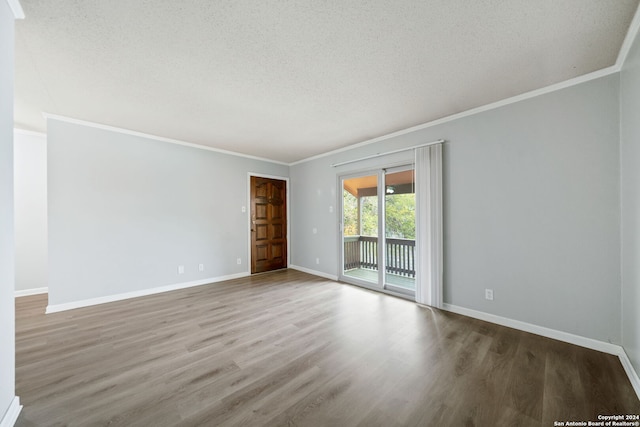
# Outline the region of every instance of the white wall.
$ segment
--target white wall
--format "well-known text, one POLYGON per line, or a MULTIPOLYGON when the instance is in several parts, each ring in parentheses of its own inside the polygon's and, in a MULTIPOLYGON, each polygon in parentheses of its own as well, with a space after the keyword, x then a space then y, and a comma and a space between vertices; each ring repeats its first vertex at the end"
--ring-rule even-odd
POLYGON ((219 278, 248 272, 248 214, 241 211, 242 206, 247 206, 248 172, 288 177, 288 166, 173 144, 49 118, 47 123, 49 240, 49 304, 53 306, 183 283, 219 278), (178 265, 184 265, 186 273, 178 275, 178 265), (205 264, 204 272, 197 271, 200 263, 205 264), (236 258, 242 258, 242 264, 236 265, 236 258))
POLYGON ((6 1, 0 1, 0 65, 0 123, 0 424, 12 422, 9 411, 16 408, 15 387, 15 328, 14 305, 15 269, 14 264, 14 213, 13 182, 13 117, 14 47, 14 15, 6 1))
MULTIPOLYGON (((619 78, 616 74, 527 100, 365 146, 292 166, 290 172, 292 184, 292 264, 334 275, 338 274, 337 214, 329 212, 328 206, 337 206, 336 189, 338 174, 365 168, 381 159, 334 168, 329 164, 444 138, 448 141, 444 148, 444 234, 445 268, 444 299, 447 303, 607 342, 621 343, 620 294, 619 127, 619 78), (494 289, 495 301, 484 300, 484 288, 494 289), (315 226, 319 231, 315 235, 310 232, 315 226)), ((390 163, 402 160, 396 154, 390 163)))
POLYGON ((44 135, 17 130, 14 134, 14 159, 15 219, 15 253, 16 269, 15 290, 20 291, 29 290, 46 287, 48 278, 47 229, 47 174, 46 139, 44 135))
POLYGON ((640 37, 637 36, 634 44, 621 73, 621 188, 622 208, 621 212, 622 226, 622 343, 636 371, 640 374, 640 120, 638 115, 640 111, 640 37))

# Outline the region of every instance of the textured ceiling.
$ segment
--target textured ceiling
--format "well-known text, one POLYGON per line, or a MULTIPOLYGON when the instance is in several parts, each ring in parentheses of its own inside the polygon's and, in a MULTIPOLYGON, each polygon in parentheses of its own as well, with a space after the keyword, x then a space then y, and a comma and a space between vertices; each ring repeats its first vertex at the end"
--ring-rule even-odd
POLYGON ((363 141, 576 77, 614 64, 639 0, 386 0, 347 2, 340 0, 235 0, 231 1, 121 0, 20 0, 27 18, 16 23, 16 128, 45 132, 44 112, 271 159, 291 162, 363 141))

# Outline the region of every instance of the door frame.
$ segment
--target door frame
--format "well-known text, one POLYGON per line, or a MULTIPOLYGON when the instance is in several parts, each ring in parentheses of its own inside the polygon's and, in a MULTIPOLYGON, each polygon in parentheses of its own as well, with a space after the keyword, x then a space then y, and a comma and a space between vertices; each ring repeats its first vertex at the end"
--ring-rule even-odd
MULTIPOLYGON (((403 292, 398 292, 386 287, 384 281, 384 272, 386 269, 383 245, 378 244, 379 279, 377 284, 375 284, 344 275, 344 237, 343 218, 344 208, 342 195, 343 189, 343 180, 361 176, 376 175, 378 179, 378 194, 384 189, 386 170, 413 166, 415 171, 415 166, 414 162, 400 161, 393 163, 373 166, 369 168, 362 169, 355 171, 348 171, 336 174, 337 182, 337 198, 339 202, 337 205, 339 209, 337 213, 338 248, 337 252, 338 258, 338 280, 342 282, 354 285, 375 291, 414 301, 415 301, 415 292, 413 295, 403 292)), ((378 200, 379 231, 378 234, 380 240, 380 234, 385 232, 385 205, 378 200)))
POLYGON ((286 201, 287 243, 287 269, 291 265, 290 258, 290 234, 290 188, 289 177, 280 176, 251 172, 247 172, 247 182, 246 186, 247 190, 246 198, 247 202, 246 206, 247 236, 247 273, 252 276, 251 269, 252 256, 251 227, 251 177, 257 177, 285 181, 286 185, 286 201))

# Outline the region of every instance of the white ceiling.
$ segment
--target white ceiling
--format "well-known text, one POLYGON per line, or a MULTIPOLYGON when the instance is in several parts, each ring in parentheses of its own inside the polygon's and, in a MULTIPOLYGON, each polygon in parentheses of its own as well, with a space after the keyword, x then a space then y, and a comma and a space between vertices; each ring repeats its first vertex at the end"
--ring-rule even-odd
POLYGON ((384 0, 349 2, 342 0, 228 0, 110 0, 20 0, 27 19, 16 23, 16 128, 45 132, 44 112, 285 162, 291 162, 363 141, 563 81, 613 65, 640 0, 384 0))

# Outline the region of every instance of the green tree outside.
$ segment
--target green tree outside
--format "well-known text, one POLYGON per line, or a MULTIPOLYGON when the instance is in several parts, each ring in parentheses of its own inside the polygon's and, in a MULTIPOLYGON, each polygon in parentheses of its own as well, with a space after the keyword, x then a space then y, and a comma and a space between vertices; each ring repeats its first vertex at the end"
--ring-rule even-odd
MULTIPOLYGON (((385 196, 386 208, 386 236, 390 238, 399 238, 415 240, 415 194, 391 194, 385 196)), ((377 196, 361 197, 362 211, 362 236, 378 237, 378 200, 377 196)), ((358 224, 357 198, 344 189, 343 194, 343 210, 344 236, 350 236, 359 235, 358 224)))
POLYGON ((385 218, 386 232, 386 237, 391 238, 395 238, 415 240, 415 194, 411 193, 405 194, 385 195, 386 206, 386 214, 385 218))
POLYGON ((343 232, 344 236, 355 236, 359 234, 358 225, 357 198, 347 191, 343 189, 343 232))

